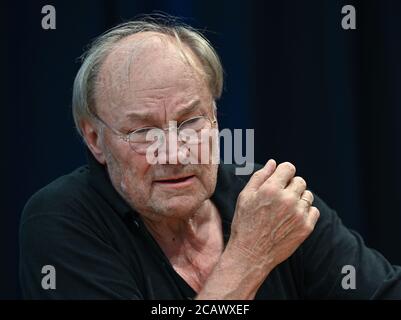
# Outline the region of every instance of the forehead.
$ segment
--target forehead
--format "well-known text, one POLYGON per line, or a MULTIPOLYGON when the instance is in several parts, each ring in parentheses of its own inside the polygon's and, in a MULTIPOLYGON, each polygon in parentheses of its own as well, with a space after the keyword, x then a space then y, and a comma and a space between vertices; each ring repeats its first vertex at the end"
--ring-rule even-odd
POLYGON ((143 32, 124 38, 115 45, 104 61, 100 69, 95 87, 96 107, 106 113, 119 112, 144 108, 151 108, 156 109, 161 106, 168 108, 178 104, 186 104, 195 99, 205 100, 210 94, 200 63, 197 58, 189 48, 184 46, 181 51, 175 40, 168 36, 150 32, 143 32))

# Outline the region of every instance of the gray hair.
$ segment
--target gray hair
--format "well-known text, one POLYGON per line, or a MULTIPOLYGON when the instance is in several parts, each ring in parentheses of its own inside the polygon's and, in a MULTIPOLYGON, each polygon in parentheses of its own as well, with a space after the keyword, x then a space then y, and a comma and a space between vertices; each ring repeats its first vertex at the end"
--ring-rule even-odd
POLYGON ((96 81, 101 65, 116 43, 122 39, 131 35, 141 32, 155 32, 163 35, 167 35, 175 39, 183 55, 190 64, 193 65, 191 58, 186 55, 182 49, 182 43, 190 48, 199 60, 205 74, 209 88, 214 99, 217 100, 221 96, 223 85, 223 69, 219 58, 216 52, 210 43, 200 32, 185 24, 177 22, 176 18, 161 16, 146 16, 142 18, 120 24, 109 30, 94 40, 81 58, 83 62, 75 78, 73 88, 72 107, 73 117, 77 131, 82 137, 81 123, 83 119, 89 119, 96 114, 94 97, 96 81))

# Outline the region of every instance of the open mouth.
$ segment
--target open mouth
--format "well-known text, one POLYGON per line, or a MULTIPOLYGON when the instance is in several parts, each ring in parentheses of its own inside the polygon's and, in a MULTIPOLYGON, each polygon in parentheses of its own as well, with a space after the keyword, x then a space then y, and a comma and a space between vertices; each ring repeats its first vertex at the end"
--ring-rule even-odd
POLYGON ((195 176, 194 175, 190 175, 190 176, 181 177, 177 178, 172 178, 157 180, 155 180, 155 182, 161 185, 171 186, 176 187, 185 186, 193 182, 195 176))

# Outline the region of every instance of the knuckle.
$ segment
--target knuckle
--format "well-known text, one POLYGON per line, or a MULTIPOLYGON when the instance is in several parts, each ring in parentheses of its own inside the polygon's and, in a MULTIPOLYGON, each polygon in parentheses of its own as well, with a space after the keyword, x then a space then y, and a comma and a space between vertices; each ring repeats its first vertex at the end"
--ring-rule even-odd
POLYGON ((312 233, 314 229, 314 225, 310 224, 305 224, 304 228, 305 234, 305 236, 307 236, 312 233))
POLYGON ((280 190, 278 186, 273 183, 269 182, 266 182, 263 187, 262 190, 262 191, 265 195, 270 197, 278 194, 280 190))
POLYGON ((295 196, 291 194, 287 193, 283 193, 281 196, 281 203, 287 208, 293 207, 296 203, 297 201, 295 196))
POLYGON ((260 178, 263 172, 261 171, 262 169, 259 170, 253 173, 253 177, 257 179, 260 178))
POLYGON ((302 208, 298 206, 297 207, 295 211, 296 220, 300 222, 303 222, 305 219, 305 208, 302 208))
POLYGON ((307 184, 305 180, 301 177, 299 176, 297 176, 293 178, 295 182, 305 188, 306 188, 307 184))
POLYGON ((311 191, 307 190, 305 190, 304 193, 305 196, 309 197, 312 203, 313 203, 314 199, 313 193, 311 191))
POLYGON ((284 162, 280 165, 287 170, 292 173, 295 173, 296 169, 296 168, 292 163, 288 162, 284 162))
POLYGON ((242 203, 243 202, 245 201, 246 197, 246 193, 245 191, 241 191, 238 196, 237 201, 242 203))
POLYGON ((240 204, 244 203, 245 199, 246 199, 246 195, 244 191, 241 191, 238 196, 237 199, 237 203, 240 204))
POLYGON ((316 215, 316 211, 318 211, 318 209, 316 207, 312 206, 309 208, 309 214, 311 214, 316 215))
POLYGON ((318 208, 317 207, 313 207, 313 206, 309 209, 313 212, 310 213, 314 214, 316 219, 315 220, 316 222, 318 218, 319 220, 320 215, 320 212, 318 208))
POLYGON ((297 205, 295 211, 297 215, 303 218, 305 217, 306 209, 307 208, 297 205))

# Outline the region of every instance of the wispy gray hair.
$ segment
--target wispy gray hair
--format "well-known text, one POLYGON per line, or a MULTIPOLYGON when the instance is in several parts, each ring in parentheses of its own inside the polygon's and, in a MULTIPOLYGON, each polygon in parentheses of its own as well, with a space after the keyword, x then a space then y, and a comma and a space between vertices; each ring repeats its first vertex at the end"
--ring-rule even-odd
POLYGON ((155 32, 164 35, 171 36, 176 42, 184 57, 191 63, 191 60, 182 49, 182 43, 189 47, 199 60, 202 66, 212 96, 216 100, 221 96, 223 85, 223 69, 219 58, 216 52, 208 40, 197 30, 185 24, 170 16, 144 16, 139 19, 122 23, 107 31, 96 39, 90 44, 89 48, 82 56, 82 64, 75 78, 73 88, 72 107, 73 117, 77 131, 82 136, 81 124, 82 120, 91 118, 96 113, 95 108, 95 87, 98 74, 102 63, 118 41, 131 35, 141 32, 155 32))

